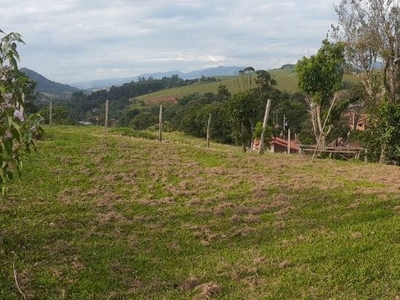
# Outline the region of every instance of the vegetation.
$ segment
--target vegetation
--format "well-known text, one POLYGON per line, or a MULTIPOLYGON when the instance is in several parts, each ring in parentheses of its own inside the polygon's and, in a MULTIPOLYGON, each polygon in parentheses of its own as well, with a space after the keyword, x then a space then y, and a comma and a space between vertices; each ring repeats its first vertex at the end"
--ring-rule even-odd
POLYGON ((346 45, 346 57, 348 61, 359 73, 359 77, 367 93, 366 105, 370 107, 367 110, 371 117, 371 129, 368 140, 368 147, 372 150, 371 155, 379 158, 380 163, 391 163, 398 164, 400 160, 400 152, 398 148, 400 133, 398 123, 394 123, 390 120, 398 120, 400 97, 400 71, 399 67, 400 49, 400 8, 397 1, 389 0, 375 0, 361 1, 341 0, 336 7, 336 11, 339 18, 339 27, 333 27, 335 37, 346 45), (378 60, 382 62, 383 68, 377 69, 378 60))
POLYGON ((51 95, 51 97, 57 97, 68 96, 74 92, 78 92, 79 90, 78 88, 72 87, 68 85, 54 82, 47 79, 41 75, 29 69, 25 68, 20 68, 20 71, 26 76, 30 78, 30 79, 38 84, 38 88, 43 95, 41 96, 45 98, 45 95, 51 95))
MULTIPOLYGON (((305 156, 267 153, 263 156, 242 152, 228 144, 239 144, 245 151, 253 137, 259 138, 266 101, 273 99, 267 133, 284 137, 287 126, 300 136, 302 142, 325 144, 338 137, 349 136, 349 120, 344 112, 356 115, 369 112, 371 127, 363 133, 353 131, 349 138, 368 146, 369 159, 396 164, 400 163, 400 107, 399 103, 400 9, 392 0, 342 1, 336 8, 342 27, 333 29, 337 44, 325 40, 317 54, 299 61, 294 73, 292 65, 285 65, 279 72, 290 75, 301 93, 282 88, 274 73, 247 67, 234 79, 201 78, 195 81, 185 81, 176 76, 160 79, 147 78, 90 94, 75 92, 52 106, 52 119, 58 126, 47 126, 36 156, 24 156, 34 147, 33 136, 42 130, 34 113, 28 120, 24 109, 33 97, 34 84, 18 71, 16 44, 23 42, 19 34, 13 33, 3 36, 0 46, 0 167, 0 184, 10 181, 15 170, 19 173, 22 159, 25 165, 23 177, 10 182, 9 196, 0 203, 0 298, 87 299, 337 299, 364 298, 394 299, 399 297, 400 265, 400 208, 398 198, 400 169, 392 166, 353 161, 311 160, 305 156), (104 102, 110 100, 110 122, 114 125, 106 132, 99 126, 66 126, 81 119, 98 125, 104 122, 104 102), (144 96, 173 90, 173 99, 150 102, 144 96), (157 141, 159 102, 163 103, 163 143, 157 141), (211 148, 205 147, 206 123, 211 114, 211 148), (358 74, 360 85, 342 78, 346 70, 358 74), (372 66, 382 57, 384 67, 379 71, 372 66), (186 88, 177 98, 176 90, 186 88), (200 86, 208 90, 194 90, 200 86)), ((44 122, 50 121, 49 107, 42 107, 44 122)))
MULTIPOLYGON (((400 164, 399 98, 400 26, 400 9, 397 2, 390 0, 375 0, 361 1, 341 0, 335 8, 339 18, 339 27, 332 26, 331 35, 337 41, 331 42, 325 39, 317 54, 301 59, 296 66, 288 64, 269 72, 262 70, 256 71, 250 67, 242 70, 238 76, 217 78, 204 76, 195 80, 184 80, 175 75, 170 78, 141 78, 136 82, 130 82, 118 87, 114 86, 107 90, 96 91, 88 95, 82 92, 74 92, 71 98, 56 99, 54 122, 58 124, 77 124, 79 120, 98 125, 104 123, 105 101, 110 100, 109 119, 112 126, 130 127, 135 130, 156 130, 158 125, 158 105, 162 103, 165 111, 164 118, 166 131, 178 130, 197 137, 204 137, 208 116, 212 114, 211 137, 214 141, 240 144, 244 150, 249 146, 256 124, 262 120, 263 107, 268 98, 272 99, 271 116, 269 123, 272 135, 286 137, 288 128, 305 144, 340 144, 347 145, 351 142, 368 148, 368 159, 393 164, 400 164), (358 120, 367 118, 367 130, 363 133, 354 132, 358 120), (273 88, 265 89, 264 83, 268 81, 273 88), (219 92, 223 86, 225 94, 219 92)), ((49 109, 40 103, 45 121, 49 120, 49 109)))
POLYGON ((299 90, 305 95, 305 99, 309 107, 309 113, 313 127, 314 138, 318 145, 325 145, 328 137, 333 128, 333 124, 331 116, 331 111, 339 106, 338 94, 336 93, 341 89, 345 63, 344 54, 344 45, 340 43, 335 44, 331 43, 327 40, 324 40, 321 47, 316 55, 314 55, 309 58, 305 57, 297 63, 296 69, 297 73, 299 90))
POLYGON ((12 33, 6 34, 0 30, 0 34, 3 35, 0 41, 0 187, 4 196, 7 183, 14 177, 15 173, 20 175, 22 167, 22 162, 21 158, 23 154, 30 153, 31 149, 35 147, 34 138, 36 134, 40 133, 41 129, 39 125, 40 117, 37 115, 32 115, 27 118, 25 110, 26 104, 25 95, 31 95, 33 88, 33 82, 19 72, 17 64, 19 57, 17 50, 17 43, 23 43, 21 36, 16 33, 12 33))
POLYGON ((24 189, 16 180, 7 200, 0 203, 0 260, 2 264, 0 275, 0 299, 16 299, 20 296, 17 285, 27 298, 60 299, 203 299, 210 297, 215 299, 378 298, 396 298, 400 272, 400 246, 398 236, 400 225, 398 195, 400 170, 395 167, 373 164, 327 160, 316 160, 312 163, 306 156, 267 154, 260 156, 241 153, 237 148, 212 143, 208 150, 205 141, 174 133, 164 133, 165 143, 143 138, 139 139, 109 132, 106 138, 101 127, 46 127, 46 138, 38 143, 38 154, 27 158, 23 175, 24 189))

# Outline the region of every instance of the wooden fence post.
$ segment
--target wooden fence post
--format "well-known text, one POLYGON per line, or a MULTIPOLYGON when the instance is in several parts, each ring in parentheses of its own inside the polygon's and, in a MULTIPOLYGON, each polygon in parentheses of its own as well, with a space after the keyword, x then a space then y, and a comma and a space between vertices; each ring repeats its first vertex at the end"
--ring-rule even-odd
POLYGON ((108 122, 108 117, 109 105, 109 101, 107 98, 105 106, 105 134, 107 134, 108 122))
POLYGON ((210 112, 209 115, 207 126, 207 148, 211 147, 210 146, 210 131, 211 119, 212 115, 210 112))
POLYGON ((159 142, 162 142, 162 104, 160 104, 159 119, 159 142))
POLYGON ((52 110, 53 106, 52 104, 52 100, 50 100, 49 107, 49 125, 51 126, 53 122, 52 121, 52 110))
POLYGON ((268 118, 271 104, 271 100, 269 98, 266 105, 265 115, 264 116, 262 132, 260 140, 259 149, 259 154, 263 154, 264 152, 264 138, 267 125, 268 118))

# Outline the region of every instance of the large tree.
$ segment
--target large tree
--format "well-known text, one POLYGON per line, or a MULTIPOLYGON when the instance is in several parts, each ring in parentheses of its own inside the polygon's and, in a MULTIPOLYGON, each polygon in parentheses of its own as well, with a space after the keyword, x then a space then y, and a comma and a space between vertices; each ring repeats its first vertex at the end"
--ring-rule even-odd
MULTIPOLYGON (((346 58, 355 68, 359 73, 360 80, 364 86, 370 101, 374 106, 374 110, 370 110, 372 126, 376 135, 369 140, 380 147, 379 162, 386 163, 389 157, 393 155, 393 144, 399 142, 395 137, 399 135, 393 127, 389 125, 387 121, 392 119, 388 113, 398 114, 397 110, 400 99, 400 70, 399 66, 400 58, 400 9, 398 0, 364 0, 360 1, 348 0, 341 0, 335 9, 339 19, 339 27, 333 27, 335 37, 339 40, 344 42, 346 58)), ((400 128, 395 123, 394 128, 400 128)), ((396 160, 400 161, 400 154, 396 160)))
POLYGON ((315 139, 318 145, 325 145, 327 139, 332 129, 332 123, 330 119, 330 113, 339 102, 339 94, 337 93, 341 87, 341 83, 344 72, 344 66, 345 62, 344 53, 344 47, 342 43, 332 43, 327 40, 324 40, 321 47, 318 52, 310 57, 304 57, 297 63, 296 68, 298 79, 298 85, 299 89, 304 96, 308 105, 315 139))

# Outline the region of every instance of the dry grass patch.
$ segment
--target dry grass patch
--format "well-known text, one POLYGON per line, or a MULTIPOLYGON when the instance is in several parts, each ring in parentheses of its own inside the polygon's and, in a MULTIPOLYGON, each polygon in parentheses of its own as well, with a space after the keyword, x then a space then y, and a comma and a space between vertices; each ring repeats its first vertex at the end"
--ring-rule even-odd
MULTIPOLYGON (((0 203, 0 258, 9 273, 14 251, 23 259, 17 266, 21 288, 36 297, 63 298, 178 299, 251 299, 338 298, 345 299, 357 295, 361 298, 393 298, 400 273, 398 238, 400 209, 397 203, 400 173, 397 167, 377 166, 368 164, 315 159, 312 164, 308 157, 267 154, 263 156, 240 153, 240 149, 219 145, 212 149, 201 147, 205 142, 180 136, 180 140, 161 143, 152 140, 110 135, 105 139, 101 131, 94 128, 49 128, 54 138, 41 143, 38 150, 44 153, 27 162, 23 189, 15 189, 8 201, 0 203), (387 282, 386 288, 379 284, 387 282)), ((11 277, 0 273, 0 299, 18 299, 11 277)))
POLYGON ((194 290, 199 293, 195 298, 197 300, 203 300, 210 299, 216 296, 221 292, 221 286, 214 282, 209 282, 207 283, 206 283, 196 286, 194 290))

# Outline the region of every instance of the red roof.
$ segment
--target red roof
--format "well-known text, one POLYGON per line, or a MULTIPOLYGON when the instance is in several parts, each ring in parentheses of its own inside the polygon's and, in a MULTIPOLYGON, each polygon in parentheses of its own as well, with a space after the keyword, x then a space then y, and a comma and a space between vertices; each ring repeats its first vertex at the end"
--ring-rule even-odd
MULTIPOLYGON (((277 137, 273 137, 270 142, 270 144, 273 144, 288 148, 287 147, 288 145, 288 144, 287 140, 282 139, 277 137)), ((299 145, 295 140, 291 140, 290 143, 290 149, 292 150, 299 151, 299 145)))

